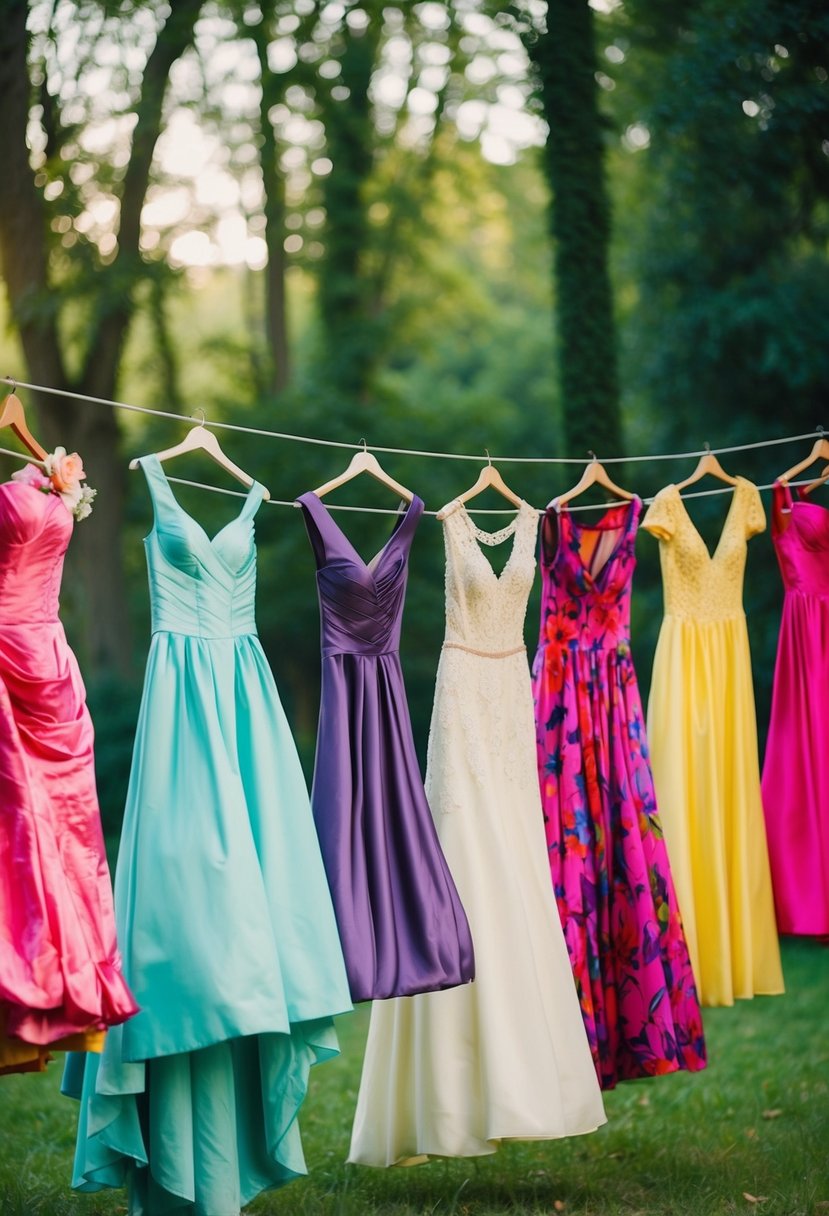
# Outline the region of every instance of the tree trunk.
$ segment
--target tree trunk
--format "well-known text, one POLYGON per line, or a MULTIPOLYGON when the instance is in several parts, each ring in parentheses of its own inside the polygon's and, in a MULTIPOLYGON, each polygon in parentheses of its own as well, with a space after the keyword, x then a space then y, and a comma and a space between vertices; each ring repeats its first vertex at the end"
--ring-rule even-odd
POLYGON ((324 332, 328 377, 340 398, 355 404, 365 402, 376 360, 376 324, 372 323, 369 288, 362 265, 370 234, 364 192, 372 167, 373 127, 369 89, 376 58, 382 17, 378 11, 372 11, 367 29, 356 31, 346 24, 341 32, 346 46, 340 58, 341 72, 334 87, 348 87, 348 99, 326 98, 324 115, 328 152, 334 168, 324 182, 323 194, 326 213, 326 253, 319 281, 319 301, 324 332))
POLYGON ((268 258, 265 273, 265 327, 270 366, 270 386, 277 395, 289 385, 291 370, 287 327, 285 232, 285 181, 279 165, 279 149, 270 115, 271 109, 282 100, 285 84, 269 69, 267 49, 269 39, 266 18, 262 21, 248 31, 254 39, 260 64, 261 91, 260 112, 260 128, 261 144, 260 159, 265 200, 265 237, 268 258))
POLYGON ((0 195, 0 265, 8 293, 12 319, 19 332, 25 359, 32 378, 62 388, 66 388, 66 377, 57 329, 57 312, 49 291, 46 233, 47 223, 42 196, 35 185, 26 141, 31 95, 27 61, 28 38, 26 30, 28 7, 26 0, 8 0, 0 26, 0 164, 3 168, 0 195))
POLYGON ((611 226, 610 206, 605 182, 602 124, 598 103, 593 15, 587 0, 547 0, 547 32, 538 36, 529 48, 540 77, 544 112, 549 128, 544 165, 552 189, 551 228, 554 241, 556 309, 565 438, 568 455, 585 455, 589 449, 616 454, 622 452, 622 431, 617 374, 615 324, 608 262, 611 226))
MULTIPOLYGON (((69 386, 60 343, 55 296, 50 293, 46 212, 30 164, 26 137, 30 109, 25 0, 8 0, 0 27, 0 161, 5 169, 0 199, 0 262, 30 377, 35 382, 106 398, 114 397, 122 354, 134 308, 134 288, 144 272, 139 250, 140 214, 148 185, 154 150, 162 125, 162 109, 170 68, 191 42, 202 0, 173 0, 169 17, 147 61, 130 157, 121 194, 118 253, 112 265, 99 268, 100 286, 83 369, 77 383, 69 386)), ((107 406, 77 404, 43 394, 38 402, 42 439, 48 449, 60 445, 79 452, 98 496, 92 516, 77 531, 70 553, 70 592, 75 591, 81 610, 83 662, 93 676, 108 671, 129 673, 131 656, 127 599, 121 549, 125 471, 119 447, 119 425, 116 413, 107 406)))

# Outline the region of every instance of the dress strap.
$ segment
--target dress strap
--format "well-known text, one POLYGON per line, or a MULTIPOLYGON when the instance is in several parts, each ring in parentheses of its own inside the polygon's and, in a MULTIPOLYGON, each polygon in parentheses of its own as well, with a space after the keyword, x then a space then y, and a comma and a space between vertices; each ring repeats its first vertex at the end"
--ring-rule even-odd
POLYGON ((633 499, 630 501, 627 528, 628 532, 633 533, 637 532, 640 517, 643 506, 643 500, 638 495, 634 495, 633 499))
POLYGON ((303 517, 318 567, 325 566, 329 550, 329 542, 332 537, 336 540, 336 529, 331 518, 318 497, 311 490, 297 497, 296 502, 302 509, 303 517))
POLYGON ((401 517, 388 541, 389 545, 402 540, 406 542, 406 548, 410 547, 416 529, 424 510, 424 502, 418 495, 413 495, 412 501, 405 510, 400 513, 401 517))
POLYGON ((782 535, 788 528, 793 507, 793 497, 789 485, 778 480, 774 482, 772 489, 772 508, 771 512, 772 526, 772 536, 782 535))
POLYGON ((165 509, 175 513, 179 507, 168 480, 162 469, 160 462, 155 454, 150 454, 139 458, 138 462, 145 476, 156 519, 162 515, 165 509))
POLYGON ((549 569, 554 566, 560 547, 562 514, 559 512, 557 500, 553 500, 545 510, 542 517, 540 533, 540 556, 542 566, 549 569))
POLYGON ((264 486, 258 482, 254 481, 248 492, 247 498, 242 510, 239 515, 239 519, 245 521, 253 518, 264 500, 264 486))

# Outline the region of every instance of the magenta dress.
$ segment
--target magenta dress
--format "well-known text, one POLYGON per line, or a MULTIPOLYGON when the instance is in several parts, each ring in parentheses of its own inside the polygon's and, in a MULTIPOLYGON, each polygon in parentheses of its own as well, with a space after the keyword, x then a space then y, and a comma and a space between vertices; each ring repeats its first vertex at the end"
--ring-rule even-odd
POLYGON ((474 977, 474 955, 468 921, 440 845, 417 760, 398 650, 411 544, 424 504, 416 495, 397 520, 388 542, 368 564, 361 558, 316 494, 309 492, 298 497, 316 559, 322 642, 322 692, 311 805, 338 924, 352 998, 355 1002, 436 991, 466 983, 474 977))
POLYGON ((60 497, 15 481, 0 485, 0 1009, 8 1035, 42 1047, 82 1031, 100 1029, 125 1020, 138 1010, 121 972, 110 883, 96 793, 92 729, 80 673, 58 617, 58 596, 64 555, 73 531, 73 519, 60 497))
POLYGON ((541 528, 542 602, 540 639, 533 670, 539 776, 551 875, 588 1037, 601 1087, 608 1090, 621 1080, 676 1071, 703 1069, 706 1059, 701 1014, 655 799, 642 710, 630 645, 630 595, 640 500, 611 508, 595 525, 578 524, 566 507, 548 507, 541 528))
POLYGON ((799 495, 794 499, 788 486, 777 482, 773 490, 772 535, 784 583, 785 593, 774 676, 771 716, 762 776, 762 794, 778 928, 782 934, 829 935, 829 510, 799 495))

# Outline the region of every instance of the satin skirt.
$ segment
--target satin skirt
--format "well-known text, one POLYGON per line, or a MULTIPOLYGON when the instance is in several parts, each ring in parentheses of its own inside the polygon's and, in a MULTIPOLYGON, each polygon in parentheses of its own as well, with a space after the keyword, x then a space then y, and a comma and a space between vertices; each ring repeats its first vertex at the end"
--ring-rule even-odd
POLYGON ((784 991, 761 798, 755 710, 747 628, 744 616, 701 621, 667 615, 663 622, 655 655, 647 725, 656 794, 698 993, 702 1005, 731 1005, 737 999, 784 991))

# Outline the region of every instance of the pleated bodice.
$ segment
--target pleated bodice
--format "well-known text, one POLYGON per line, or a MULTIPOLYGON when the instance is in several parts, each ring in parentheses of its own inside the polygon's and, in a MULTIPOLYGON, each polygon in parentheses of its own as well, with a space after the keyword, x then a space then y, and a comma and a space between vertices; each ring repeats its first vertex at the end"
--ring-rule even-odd
POLYGON ((309 532, 318 562, 317 581, 320 601, 322 657, 351 653, 366 656, 375 656, 398 651, 408 571, 408 552, 417 523, 423 511, 423 501, 416 496, 399 518, 388 542, 371 561, 365 563, 340 528, 333 527, 327 509, 312 491, 296 499, 304 508, 310 524, 309 532))
POLYGON ((165 632, 214 639, 256 634, 255 614, 256 558, 252 521, 263 495, 263 487, 256 482, 250 489, 241 512, 211 539, 200 524, 180 507, 156 457, 152 455, 140 460, 152 492, 155 514, 154 527, 145 540, 149 576, 153 633, 165 632))

